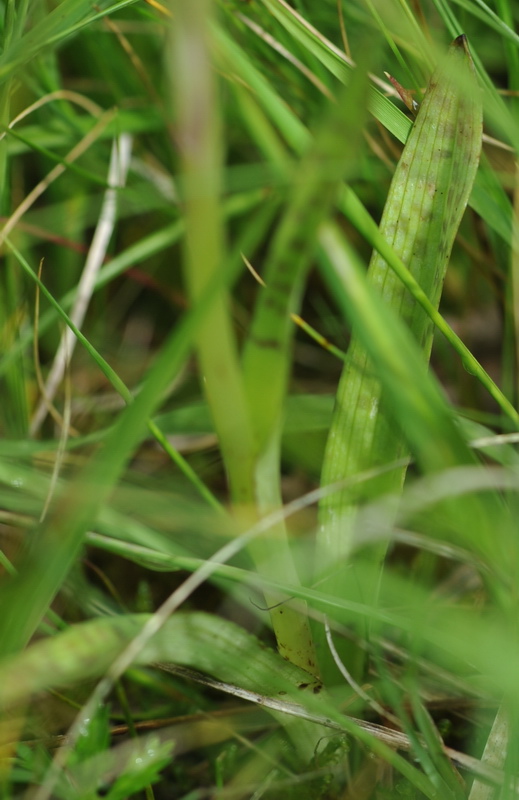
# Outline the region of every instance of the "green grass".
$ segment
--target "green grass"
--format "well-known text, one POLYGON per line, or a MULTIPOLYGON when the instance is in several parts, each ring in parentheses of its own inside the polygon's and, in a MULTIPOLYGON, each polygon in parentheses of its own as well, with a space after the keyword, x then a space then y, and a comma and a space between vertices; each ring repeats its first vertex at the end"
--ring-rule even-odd
MULTIPOLYGON (((9 1, 4 7, 0 64, 0 243, 4 257, 0 283, 0 797, 73 800, 229 797, 506 799, 515 796, 519 708, 518 571, 518 278, 514 150, 519 146, 517 10, 511 0, 405 3, 208 0, 98 4, 67 0, 54 7, 9 1), (439 309, 440 280, 431 288, 393 243, 377 228, 403 146, 414 123, 383 73, 388 71, 421 102, 431 73, 455 36, 467 34, 484 110, 483 154, 448 266, 439 309), (329 431, 337 428, 333 408, 353 329, 384 403, 368 458, 349 449, 331 465, 329 431), (372 248, 434 332, 431 367, 408 317, 365 277, 372 248), (330 565, 328 511, 349 523, 336 525, 330 565), (52 368, 60 346, 65 366, 52 368)), ((338 407, 358 422, 356 375, 341 382, 338 407)))

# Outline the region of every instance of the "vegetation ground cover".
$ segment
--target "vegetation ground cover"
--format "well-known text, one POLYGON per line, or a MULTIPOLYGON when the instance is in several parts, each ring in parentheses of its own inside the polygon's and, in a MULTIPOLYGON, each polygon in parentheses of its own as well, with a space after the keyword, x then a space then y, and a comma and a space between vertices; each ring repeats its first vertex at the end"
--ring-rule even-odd
POLYGON ((518 10, 510 0, 325 1, 224 0, 27 3, 4 3, 0 68, 1 271, 0 276, 0 603, 0 789, 2 798, 292 798, 508 798, 517 795, 518 658, 518 274, 516 218, 519 66, 518 10), (403 145, 421 127, 432 135, 453 114, 441 156, 446 172, 437 171, 423 138, 414 152, 417 177, 405 185, 403 145), (415 125, 416 105, 425 113, 447 81, 457 110, 446 103, 415 125), (384 210, 413 245, 412 258, 380 221, 384 210), (411 189, 432 187, 435 204, 427 215, 421 198, 405 210, 411 189), (476 149, 480 100, 485 114, 479 166, 476 149), (373 251, 386 282, 366 271, 373 251), (456 68, 441 72, 447 52, 456 52, 456 68), (438 253, 449 261, 445 281, 436 266, 438 253), (374 423, 368 450, 360 434, 374 423))

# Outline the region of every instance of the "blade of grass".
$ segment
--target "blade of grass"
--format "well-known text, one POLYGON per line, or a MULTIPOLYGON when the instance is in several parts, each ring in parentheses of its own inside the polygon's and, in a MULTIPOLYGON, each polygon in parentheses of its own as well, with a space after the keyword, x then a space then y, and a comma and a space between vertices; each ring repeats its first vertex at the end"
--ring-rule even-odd
MULTIPOLYGON (((113 142, 107 182, 108 187, 104 196, 97 225, 85 263, 84 269, 77 288, 77 297, 70 315, 71 320, 77 328, 81 328, 92 296, 96 277, 105 258, 108 245, 112 235, 117 213, 117 189, 125 184, 131 154, 132 142, 130 136, 124 134, 113 142)), ((45 396, 38 406, 31 422, 30 431, 33 436, 39 429, 47 413, 48 406, 53 400, 74 351, 76 340, 71 329, 67 327, 62 337, 46 382, 44 392, 45 396)))
MULTIPOLYGON (((263 273, 267 288, 260 290, 256 309, 243 355, 243 367, 248 401, 254 433, 254 444, 258 458, 254 477, 257 501, 263 513, 280 505, 279 474, 279 451, 282 413, 287 384, 293 328, 290 315, 298 306, 302 284, 313 254, 315 237, 321 223, 332 210, 342 174, 352 163, 360 135, 365 94, 365 82, 360 69, 355 79, 332 107, 296 173, 291 199, 275 233, 267 255, 263 273)), ((263 564, 262 570, 275 576, 286 573, 289 556, 284 526, 279 525, 270 543, 258 542, 256 559, 263 564), (279 544, 274 548, 276 537, 279 544)), ((278 610, 278 639, 285 643, 290 642, 289 633, 295 622, 284 608, 278 610)), ((292 645, 282 652, 292 652, 292 645)))
MULTIPOLYGON (((481 144, 481 108, 465 41, 460 37, 451 47, 448 57, 431 78, 428 91, 392 182, 379 230, 404 261, 433 306, 437 309, 450 251, 475 177, 481 144)), ((392 415, 381 397, 381 385, 363 344, 355 336, 348 352, 348 360, 342 375, 323 467, 323 484, 334 483, 364 470, 396 460, 403 455, 402 440, 393 430, 392 415)), ((369 280, 385 300, 408 325, 428 361, 432 340, 432 327, 429 319, 409 297, 399 279, 379 254, 375 252, 370 263, 369 280)), ((351 544, 347 519, 355 516, 355 503, 347 490, 325 500, 320 508, 321 526, 319 545, 323 565, 347 556, 351 544)), ((393 491, 401 484, 405 470, 384 476, 382 485, 393 491)))
MULTIPOLYGON (((216 83, 213 72, 210 36, 213 7, 213 0, 200 0, 194 3, 174 2, 172 8, 176 21, 172 29, 172 58, 169 68, 176 112, 176 124, 182 162, 181 184, 185 211, 184 276, 192 302, 196 304, 208 283, 225 262, 226 251, 221 202, 222 145, 216 83), (198 56, 193 64, 194 51, 198 56)), ((235 504, 247 506, 252 503, 251 485, 254 451, 248 411, 245 398, 227 292, 222 288, 197 336, 197 353, 228 476, 231 497, 235 504)))
MULTIPOLYGON (((509 722, 508 713, 502 705, 498 710, 488 737, 482 757, 482 763, 499 768, 503 767, 509 741, 509 722)), ((492 788, 480 781, 474 781, 471 788, 469 796, 469 800, 493 800, 495 794, 492 788)))
POLYGON ((338 100, 334 108, 335 112, 318 133, 315 142, 298 168, 294 180, 293 197, 278 227, 264 265, 262 276, 267 286, 259 291, 257 307, 243 357, 245 377, 255 432, 257 449, 261 452, 279 423, 286 387, 288 364, 288 353, 294 329, 289 314, 297 309, 302 282, 313 254, 315 236, 321 223, 332 210, 344 171, 352 164, 359 139, 362 120, 358 117, 353 120, 353 108, 359 115, 365 96, 365 86, 361 70, 357 75, 360 79, 354 82, 338 100), (268 396, 263 390, 268 385, 268 396))

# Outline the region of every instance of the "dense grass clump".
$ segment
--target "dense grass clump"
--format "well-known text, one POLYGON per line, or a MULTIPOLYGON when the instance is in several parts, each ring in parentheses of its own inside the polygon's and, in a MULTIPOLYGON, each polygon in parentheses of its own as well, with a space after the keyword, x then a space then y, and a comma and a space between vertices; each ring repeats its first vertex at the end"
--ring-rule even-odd
POLYGON ((518 573, 518 279, 515 154, 519 141, 517 10, 511 0, 450 2, 214 0, 33 4, 4 4, 0 59, 0 181, 2 270, 0 274, 0 798, 80 800, 150 798, 434 799, 503 800, 516 795, 519 704, 518 573))

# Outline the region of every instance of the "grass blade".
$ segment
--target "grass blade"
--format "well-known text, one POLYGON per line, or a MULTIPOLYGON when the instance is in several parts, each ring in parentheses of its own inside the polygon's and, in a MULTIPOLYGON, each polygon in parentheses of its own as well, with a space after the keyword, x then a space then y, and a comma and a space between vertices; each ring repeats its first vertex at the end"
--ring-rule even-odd
MULTIPOLYGON (((423 371, 393 324, 391 338, 387 336, 382 319, 374 319, 375 308, 366 309, 370 299, 358 296, 352 319, 366 307, 359 337, 354 334, 340 383, 323 465, 322 480, 325 485, 346 481, 370 470, 381 468, 379 476, 352 487, 350 483, 321 501, 318 540, 319 572, 333 570, 351 553, 358 506, 368 498, 401 489, 406 470, 399 461, 407 452, 407 442, 411 442, 423 468, 437 469, 473 458, 454 431, 451 445, 445 432, 453 428, 438 397, 431 394, 427 410, 420 387, 425 385, 423 371), (429 448, 422 439, 425 431, 431 436, 434 429, 445 448, 429 448), (405 351, 409 361, 401 361, 405 351), (395 418, 402 427, 395 427, 395 418)), ((482 109, 472 64, 464 36, 456 39, 445 61, 435 72, 391 184, 380 227, 381 232, 437 308, 450 251, 475 178, 481 145, 482 109)), ((428 360, 432 341, 432 323, 379 253, 373 253, 367 279, 390 309, 408 326, 423 354, 424 363, 428 360)), ((352 259, 342 257, 340 238, 332 235, 325 239, 332 261, 350 271, 352 259)), ((364 655, 353 648, 354 654, 343 658, 360 658, 360 663, 347 665, 360 680, 364 655)), ((377 562, 384 558, 385 545, 380 545, 370 554, 377 562)), ((375 594, 374 584, 363 586, 367 603, 375 594)), ((330 591, 341 594, 339 579, 333 578, 330 591)))

